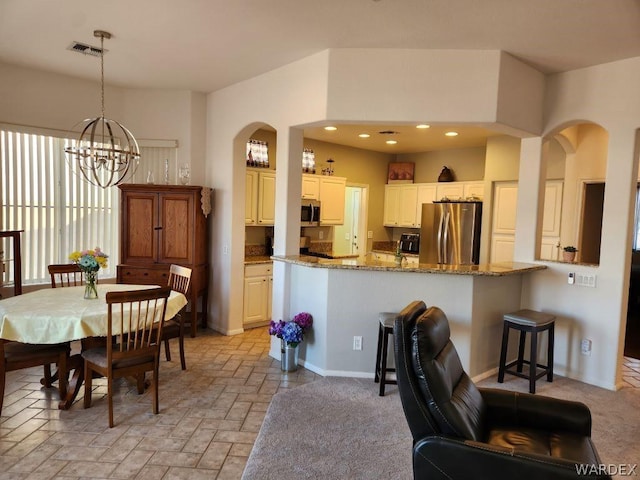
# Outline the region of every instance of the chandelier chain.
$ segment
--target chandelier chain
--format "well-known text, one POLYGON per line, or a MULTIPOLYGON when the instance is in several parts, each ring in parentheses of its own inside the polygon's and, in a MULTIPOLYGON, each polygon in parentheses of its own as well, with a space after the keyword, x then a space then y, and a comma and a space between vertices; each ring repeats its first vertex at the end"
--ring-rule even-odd
POLYGON ((101 114, 102 118, 105 118, 105 110, 104 106, 105 102, 104 87, 104 35, 102 34, 100 35, 101 41, 101 53, 100 57, 101 59, 101 114))

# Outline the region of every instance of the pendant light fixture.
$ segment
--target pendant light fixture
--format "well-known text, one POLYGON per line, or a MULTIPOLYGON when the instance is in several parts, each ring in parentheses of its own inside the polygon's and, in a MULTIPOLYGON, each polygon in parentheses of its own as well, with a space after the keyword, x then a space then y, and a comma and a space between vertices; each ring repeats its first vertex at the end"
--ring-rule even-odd
POLYGON ((117 121, 105 118, 104 83, 104 39, 111 39, 111 33, 100 30, 94 30, 94 36, 100 38, 101 42, 100 54, 101 64, 101 116, 93 119, 87 119, 77 125, 74 131, 81 130, 81 134, 75 143, 65 148, 69 165, 76 174, 80 173, 91 184, 104 188, 117 185, 131 178, 137 168, 140 156, 139 149, 137 142, 129 130, 117 121))

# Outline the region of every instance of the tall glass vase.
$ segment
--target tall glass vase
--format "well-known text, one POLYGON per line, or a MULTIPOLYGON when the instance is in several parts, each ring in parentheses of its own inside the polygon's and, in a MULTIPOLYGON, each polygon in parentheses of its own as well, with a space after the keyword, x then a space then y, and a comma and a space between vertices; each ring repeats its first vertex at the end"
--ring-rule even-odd
POLYGON ((85 273, 85 286, 84 299, 97 299, 98 295, 96 281, 97 283, 97 271, 90 271, 85 273))
POLYGON ((293 372, 297 370, 298 364, 298 346, 296 345, 295 347, 288 344, 283 340, 281 340, 281 370, 285 372, 293 372))

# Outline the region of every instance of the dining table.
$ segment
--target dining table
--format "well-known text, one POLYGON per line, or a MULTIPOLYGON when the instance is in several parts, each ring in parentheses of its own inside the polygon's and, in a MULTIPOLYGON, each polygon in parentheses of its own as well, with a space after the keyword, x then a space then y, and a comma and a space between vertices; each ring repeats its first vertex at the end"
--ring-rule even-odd
MULTIPOLYGON (((85 286, 41 289, 0 300, 0 339, 30 344, 53 344, 81 340, 83 349, 90 347, 94 339, 106 338, 107 334, 108 307, 105 299, 107 292, 137 290, 158 287, 157 285, 115 284, 98 284, 99 295, 97 299, 84 299, 85 286)), ((60 399, 59 408, 64 410, 70 408, 78 394, 83 381, 84 363, 81 354, 72 354, 68 362, 69 371, 73 370, 66 397, 60 399)), ((173 318, 187 303, 187 298, 182 293, 172 290, 166 304, 165 320, 173 318)))

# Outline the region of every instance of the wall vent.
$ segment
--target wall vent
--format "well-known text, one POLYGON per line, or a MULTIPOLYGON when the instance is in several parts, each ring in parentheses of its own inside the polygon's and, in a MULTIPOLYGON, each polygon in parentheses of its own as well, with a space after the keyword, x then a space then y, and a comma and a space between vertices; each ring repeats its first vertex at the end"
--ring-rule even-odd
MULTIPOLYGON (((100 47, 95 47, 90 45, 75 41, 67 47, 67 50, 73 51, 87 55, 95 56, 96 57, 100 57, 101 51, 100 47)), ((109 51, 106 49, 103 50, 105 54, 109 51)))

